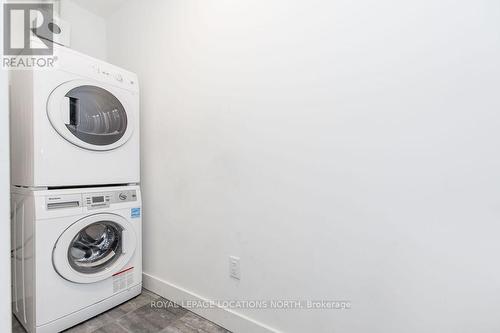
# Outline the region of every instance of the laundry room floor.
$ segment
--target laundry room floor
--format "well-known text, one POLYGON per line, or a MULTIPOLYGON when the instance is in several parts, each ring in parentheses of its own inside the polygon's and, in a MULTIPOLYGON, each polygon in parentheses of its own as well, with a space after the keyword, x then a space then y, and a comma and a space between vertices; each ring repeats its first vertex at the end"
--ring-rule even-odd
MULTIPOLYGON (((155 304, 169 304, 167 300, 147 290, 143 289, 142 294, 133 299, 114 308, 83 323, 65 331, 65 333, 173 333, 231 333, 231 332, 183 308, 170 306, 164 307, 155 307, 151 306, 152 302, 159 302, 155 304)), ((13 333, 24 333, 25 331, 21 326, 17 319, 13 318, 13 333)))

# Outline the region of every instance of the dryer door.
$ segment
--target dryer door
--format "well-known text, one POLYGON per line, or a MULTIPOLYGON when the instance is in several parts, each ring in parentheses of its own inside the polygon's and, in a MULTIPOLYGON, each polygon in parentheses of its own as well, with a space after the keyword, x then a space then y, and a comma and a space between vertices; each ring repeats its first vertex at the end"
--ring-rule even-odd
POLYGON ((131 93, 103 85, 97 82, 81 80, 76 80, 62 84, 55 89, 50 96, 47 105, 47 112, 50 122, 56 131, 66 140, 80 147, 91 150, 112 150, 126 143, 132 134, 134 126, 133 114, 129 111, 136 105, 127 105, 125 95, 131 93))
POLYGON ((53 251, 53 263, 57 273, 67 280, 78 283, 92 283, 106 279, 123 269, 129 262, 135 250, 137 242, 135 232, 131 223, 121 216, 113 214, 102 213, 89 216, 77 221, 65 230, 57 241, 53 251))

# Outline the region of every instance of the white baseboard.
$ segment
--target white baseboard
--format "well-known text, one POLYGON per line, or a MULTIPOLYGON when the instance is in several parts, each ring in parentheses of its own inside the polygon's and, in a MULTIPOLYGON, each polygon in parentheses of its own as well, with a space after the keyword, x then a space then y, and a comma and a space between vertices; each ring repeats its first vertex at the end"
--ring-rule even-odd
MULTIPOLYGON (((219 307, 215 308, 207 309, 198 308, 189 310, 235 333, 279 333, 281 332, 236 312, 228 309, 219 307)), ((159 278, 143 272, 143 287, 173 302, 180 304, 184 301, 200 301, 209 302, 210 300, 202 297, 191 292, 159 278)))

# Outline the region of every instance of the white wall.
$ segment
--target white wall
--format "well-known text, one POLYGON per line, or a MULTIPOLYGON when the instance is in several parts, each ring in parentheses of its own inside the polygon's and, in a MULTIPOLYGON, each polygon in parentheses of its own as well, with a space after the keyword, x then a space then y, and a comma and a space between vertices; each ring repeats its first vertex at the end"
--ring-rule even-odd
MULTIPOLYGON (((398 1, 196 0, 151 0, 146 3, 131 0, 107 22, 109 60, 139 73, 142 86, 142 180, 144 195, 144 268, 149 286, 171 298, 191 293, 210 299, 351 299, 353 309, 346 311, 236 311, 246 316, 283 332, 500 332, 499 312, 500 268, 498 263, 500 223, 500 98, 500 4, 496 1, 398 1), (228 255, 241 256, 242 278, 239 283, 228 278, 228 255)), ((237 332, 256 332, 243 324, 207 314, 237 332)))
MULTIPOLYGON (((0 332, 11 332, 11 295, 10 290, 11 286, 10 279, 10 196, 9 153, 9 133, 8 98, 8 72, 0 68, 0 332)), ((3 7, 4 1, 0 0, 0 44, 3 49, 3 7)))
POLYGON ((105 19, 93 13, 70 0, 62 0, 60 6, 61 18, 71 23, 71 48, 102 60, 106 60, 106 23, 105 19))

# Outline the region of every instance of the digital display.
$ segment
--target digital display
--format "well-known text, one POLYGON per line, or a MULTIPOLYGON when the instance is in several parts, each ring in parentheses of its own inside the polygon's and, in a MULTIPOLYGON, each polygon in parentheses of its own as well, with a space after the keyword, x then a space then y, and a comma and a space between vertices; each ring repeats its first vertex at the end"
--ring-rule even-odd
POLYGON ((104 202, 104 196, 100 196, 96 197, 92 197, 92 203, 100 203, 104 202))

